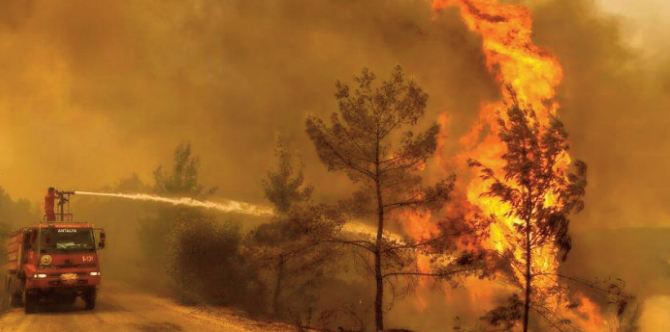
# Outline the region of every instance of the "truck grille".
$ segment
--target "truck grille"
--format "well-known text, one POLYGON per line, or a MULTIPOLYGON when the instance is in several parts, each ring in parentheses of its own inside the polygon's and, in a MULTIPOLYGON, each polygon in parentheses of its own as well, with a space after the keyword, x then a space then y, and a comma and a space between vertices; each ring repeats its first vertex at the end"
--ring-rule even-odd
MULTIPOLYGON (((59 280, 51 280, 53 281, 49 281, 49 285, 52 286, 60 286, 65 285, 59 280)), ((86 280, 79 279, 81 280, 77 280, 76 285, 85 285, 89 282, 86 280)), ((65 286, 74 286, 71 284, 69 284, 65 286)))

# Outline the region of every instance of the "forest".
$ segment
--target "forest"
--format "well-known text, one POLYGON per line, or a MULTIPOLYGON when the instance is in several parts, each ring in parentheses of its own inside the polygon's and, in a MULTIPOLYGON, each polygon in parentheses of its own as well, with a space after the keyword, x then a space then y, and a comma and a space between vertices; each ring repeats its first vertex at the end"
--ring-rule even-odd
MULTIPOLYGON (((581 210, 586 189, 586 163, 577 160, 568 165, 561 160, 569 151, 567 132, 558 118, 539 119, 534 110, 517 102, 498 112, 499 138, 505 148, 502 165, 495 169, 471 158, 467 167, 488 187, 479 195, 504 206, 504 213, 488 213, 458 194, 460 173, 452 172, 429 183, 425 177, 426 164, 433 159, 439 144, 439 124, 418 127, 429 99, 427 93, 397 66, 383 80, 365 68, 348 83, 338 81, 334 98, 339 110, 327 120, 316 117, 306 118, 305 131, 322 163, 331 173, 343 173, 356 189, 347 196, 328 202, 314 198, 328 187, 311 185, 289 141, 278 135, 274 163, 259 182, 275 215, 266 221, 242 219, 196 207, 162 206, 145 202, 111 201, 104 198, 82 197, 76 212, 108 228, 111 238, 119 238, 119 247, 108 262, 111 276, 168 294, 182 303, 233 306, 255 317, 288 322, 300 331, 392 331, 387 321, 395 303, 427 292, 449 294, 464 286, 466 292, 496 293, 482 298, 476 307, 455 311, 459 314, 446 325, 455 330, 471 331, 554 329, 560 331, 588 330, 606 320, 615 322, 619 331, 634 331, 637 305, 621 279, 595 278, 567 274, 557 265, 569 258, 572 245, 569 231, 570 217, 581 210), (504 218, 515 218, 510 227, 504 228, 504 218), (167 278, 153 278, 157 271, 167 278), (496 237, 501 228, 505 232, 500 239, 496 237), (473 287, 472 279, 483 281, 473 287)), ((204 200, 216 193, 217 187, 202 183, 199 176, 200 160, 188 141, 176 147, 171 163, 155 168, 152 183, 144 184, 136 174, 102 190, 110 192, 149 192, 168 197, 191 197, 204 200)), ((26 201, 13 202, 5 193, 3 200, 11 220, 29 220, 37 215, 26 201)), ((439 311, 449 311, 449 305, 442 305, 439 311)))

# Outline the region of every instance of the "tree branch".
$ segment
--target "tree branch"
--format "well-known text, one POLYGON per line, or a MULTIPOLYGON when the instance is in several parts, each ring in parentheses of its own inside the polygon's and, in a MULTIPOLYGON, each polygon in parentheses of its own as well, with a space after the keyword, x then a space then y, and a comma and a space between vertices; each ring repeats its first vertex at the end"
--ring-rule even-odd
POLYGON ((366 250, 372 253, 374 253, 374 244, 368 241, 360 240, 348 240, 333 238, 327 240, 327 242, 341 244, 349 245, 361 248, 366 250))
POLYGON ((456 274, 468 272, 476 270, 476 268, 468 267, 469 268, 458 269, 445 272, 432 272, 411 271, 393 272, 387 273, 382 275, 382 278, 402 276, 406 276, 429 277, 433 277, 442 278, 454 275, 456 274))

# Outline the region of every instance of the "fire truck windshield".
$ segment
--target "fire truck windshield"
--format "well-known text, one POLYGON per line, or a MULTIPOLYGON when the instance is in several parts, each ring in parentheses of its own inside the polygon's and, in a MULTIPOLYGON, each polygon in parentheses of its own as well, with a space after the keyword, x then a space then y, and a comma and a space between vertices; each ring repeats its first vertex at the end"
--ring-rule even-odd
POLYGON ((43 252, 58 251, 87 251, 94 250, 95 247, 92 229, 78 228, 49 228, 47 229, 42 229, 40 234, 41 242, 40 250, 43 252))

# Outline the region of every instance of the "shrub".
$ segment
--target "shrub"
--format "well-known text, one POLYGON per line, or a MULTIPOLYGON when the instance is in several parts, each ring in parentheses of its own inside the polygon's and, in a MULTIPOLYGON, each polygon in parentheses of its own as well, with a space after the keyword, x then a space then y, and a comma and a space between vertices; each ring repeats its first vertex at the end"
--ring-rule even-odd
POLYGON ((251 313, 256 313, 265 307, 264 298, 264 289, 257 277, 257 268, 253 262, 245 258, 241 253, 241 241, 242 237, 239 227, 231 222, 219 223, 215 221, 206 219, 180 223, 173 235, 172 244, 172 276, 183 300, 190 302, 237 306, 242 308, 251 313))

